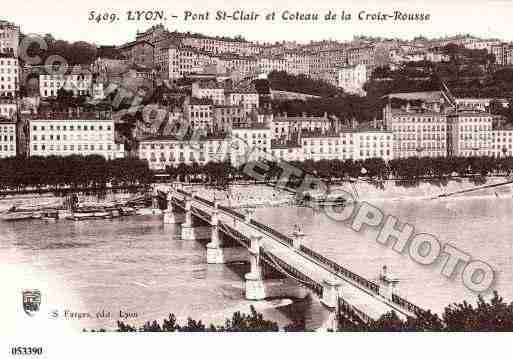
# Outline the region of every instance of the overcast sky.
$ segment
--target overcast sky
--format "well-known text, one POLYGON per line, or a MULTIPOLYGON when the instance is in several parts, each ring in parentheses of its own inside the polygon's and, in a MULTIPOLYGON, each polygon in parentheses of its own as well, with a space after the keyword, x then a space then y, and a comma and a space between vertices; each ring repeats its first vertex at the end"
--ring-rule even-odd
POLYGON ((239 34, 252 41, 265 41, 296 40, 302 42, 325 39, 348 40, 356 34, 374 35, 388 37, 411 38, 420 34, 430 37, 468 33, 484 37, 495 37, 513 42, 513 0, 481 0, 459 1, 438 0, 424 1, 384 0, 378 1, 362 0, 354 1, 338 0, 254 1, 212 0, 208 1, 190 0, 174 4, 173 0, 92 0, 73 2, 66 0, 24 0, 9 3, 8 7, 2 6, 1 19, 12 21, 20 25, 24 33, 52 33, 56 38, 72 41, 82 40, 99 44, 120 44, 134 39, 137 30, 143 30, 161 21, 126 21, 126 10, 164 10, 169 18, 163 23, 171 30, 199 32, 211 35, 222 35, 233 36, 239 34), (352 13, 353 19, 349 21, 323 22, 287 22, 282 20, 247 22, 219 22, 212 19, 208 21, 183 21, 183 15, 186 10, 199 13, 210 10, 211 19, 217 10, 233 11, 239 9, 249 11, 253 10, 263 14, 276 10, 277 16, 285 10, 317 13, 322 14, 331 9, 338 13, 344 11, 352 13), (422 12, 431 14, 431 20, 427 22, 412 22, 406 23, 359 21, 355 19, 360 11, 391 13, 396 10, 406 12, 422 12), (88 21, 89 12, 93 10, 99 12, 116 12, 123 18, 116 23, 103 23, 99 24, 88 21), (178 19, 172 19, 170 15, 179 15, 178 19))

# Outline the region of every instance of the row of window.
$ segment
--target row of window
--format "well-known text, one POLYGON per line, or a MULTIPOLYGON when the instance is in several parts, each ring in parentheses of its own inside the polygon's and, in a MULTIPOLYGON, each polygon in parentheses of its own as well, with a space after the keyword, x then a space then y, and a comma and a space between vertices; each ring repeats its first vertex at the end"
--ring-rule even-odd
MULTIPOLYGON (((51 145, 41 144, 43 145, 33 144, 33 151, 39 151, 39 150, 43 151, 47 150, 52 151, 61 151, 61 147, 63 151, 75 151, 75 147, 77 151, 105 151, 103 150, 109 151, 113 150, 113 146, 111 144, 103 146, 102 144, 98 145, 92 144, 79 144, 75 146, 74 144, 68 145, 63 145, 62 147, 59 145, 51 145)), ((116 143, 115 148, 117 151, 121 150, 121 145, 116 143)))
POLYGON ((48 130, 51 131, 55 131, 53 130, 59 131, 61 130, 65 131, 69 129, 69 131, 74 131, 75 129, 78 131, 84 130, 85 131, 89 131, 87 130, 93 131, 97 130, 102 131, 105 129, 107 131, 111 131, 111 125, 98 125, 97 127, 93 125, 68 125, 54 125, 47 125, 49 126, 41 125, 42 126, 33 125, 32 129, 34 130, 32 131, 39 131, 37 130, 44 131, 48 130))

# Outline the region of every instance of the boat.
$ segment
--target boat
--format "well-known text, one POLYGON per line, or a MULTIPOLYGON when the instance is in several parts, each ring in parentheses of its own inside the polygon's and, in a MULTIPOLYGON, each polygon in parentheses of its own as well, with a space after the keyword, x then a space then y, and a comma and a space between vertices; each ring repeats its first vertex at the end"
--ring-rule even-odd
POLYGON ((9 213, 2 215, 1 219, 5 221, 17 221, 33 219, 34 212, 14 212, 13 213, 9 213))
POLYGON ((107 218, 110 214, 109 212, 105 211, 97 211, 99 212, 94 212, 92 213, 93 217, 100 218, 107 218))
POLYGON ((303 196, 303 201, 306 203, 319 206, 340 206, 345 204, 347 200, 339 195, 332 194, 314 193, 306 192, 303 196))

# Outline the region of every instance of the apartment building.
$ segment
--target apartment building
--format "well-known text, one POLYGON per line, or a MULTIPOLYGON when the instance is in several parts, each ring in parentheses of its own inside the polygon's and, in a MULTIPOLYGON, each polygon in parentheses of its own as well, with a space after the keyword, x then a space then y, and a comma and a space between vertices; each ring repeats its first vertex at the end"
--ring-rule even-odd
POLYGON ((15 98, 19 90, 20 76, 19 63, 17 58, 12 55, 0 54, 0 98, 3 97, 15 98))
POLYGON ((205 98, 200 99, 196 98, 191 98, 189 102, 185 101, 183 106, 185 119, 193 129, 203 129, 209 132, 213 129, 213 103, 211 99, 205 98))
POLYGON ((211 81, 198 81, 193 83, 191 87, 191 91, 192 97, 202 99, 210 99, 214 105, 225 105, 226 100, 225 93, 225 85, 222 83, 213 80, 211 81))
POLYGON ((0 158, 14 157, 17 153, 16 128, 16 120, 0 116, 0 158))
POLYGON ((13 23, 8 22, 0 19, 0 54, 8 55, 17 58, 18 54, 18 46, 20 39, 20 27, 13 23))
POLYGON ((461 111, 463 112, 452 112, 447 115, 448 136, 447 145, 447 150, 448 156, 462 157, 477 156, 493 156, 492 146, 493 142, 492 135, 492 122, 493 116, 487 113, 481 112, 461 111))
POLYGON ((227 132, 234 127, 239 127, 247 124, 248 118, 243 106, 217 105, 213 105, 213 130, 216 131, 227 132))
POLYGON ((58 91, 62 88, 67 91, 72 91, 74 96, 87 96, 91 94, 92 78, 92 73, 86 68, 75 66, 70 70, 63 73, 55 69, 49 69, 42 67, 40 69, 39 80, 40 94, 41 98, 57 97, 58 91))
POLYGON ((177 166, 182 163, 189 165, 193 163, 197 163, 203 165, 209 162, 223 162, 230 159, 229 141, 227 141, 225 136, 211 136, 203 137, 193 141, 190 139, 179 139, 174 136, 147 137, 139 141, 138 154, 139 158, 147 161, 151 170, 162 170, 169 166, 177 166))
POLYGON ((344 91, 352 94, 365 95, 363 87, 368 78, 367 69, 366 65, 358 64, 359 65, 347 66, 342 67, 337 70, 338 83, 338 87, 342 88, 344 91))
POLYGON ((138 40, 121 45, 118 49, 126 60, 130 64, 147 67, 153 67, 155 59, 155 45, 145 40, 138 40))
POLYGON ((15 118, 16 114, 18 111, 18 107, 17 102, 13 99, 0 99, 0 117, 5 117, 3 118, 11 119, 15 118))
POLYGON ((267 159, 271 153, 271 135, 270 128, 264 123, 249 123, 251 124, 236 127, 234 126, 231 133, 230 156, 232 165, 236 167, 249 161, 255 161, 267 159))
POLYGON ((253 84, 252 84, 248 86, 240 86, 234 89, 229 90, 225 92, 226 99, 224 104, 231 106, 242 106, 247 114, 258 109, 259 107, 259 95, 255 88, 253 84))
POLYGON ((493 127, 492 134, 492 143, 491 147, 492 155, 497 158, 504 157, 513 157, 513 127, 510 125, 498 125, 493 127))
POLYGON ((423 108, 411 108, 409 106, 403 109, 393 109, 389 118, 386 123, 387 130, 392 131, 394 140, 394 152, 396 157, 400 158, 415 157, 439 157, 447 155, 447 142, 448 128, 446 115, 442 113, 433 111, 423 108))
POLYGON ((52 112, 42 113, 35 115, 28 115, 29 129, 29 152, 30 156, 49 156, 54 155, 58 156, 79 155, 100 155, 108 159, 124 158, 124 144, 115 142, 114 124, 113 120, 108 112, 82 112, 78 109, 74 111, 62 112, 52 112))

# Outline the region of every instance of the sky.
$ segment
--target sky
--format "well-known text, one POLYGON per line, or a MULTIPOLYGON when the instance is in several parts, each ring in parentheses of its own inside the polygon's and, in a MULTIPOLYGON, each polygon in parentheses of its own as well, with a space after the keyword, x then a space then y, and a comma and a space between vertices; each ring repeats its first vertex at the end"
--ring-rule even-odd
POLYGON ((240 34, 248 40, 271 42, 282 40, 304 42, 326 39, 349 40, 358 34, 409 39, 419 35, 430 37, 469 33, 478 36, 513 41, 513 0, 486 0, 452 1, 445 0, 417 1, 395 0, 391 1, 361 0, 355 1, 339 0, 253 1, 213 0, 207 1, 191 0, 175 3, 171 0, 91 0, 75 2, 60 0, 25 0, 9 3, 8 7, 3 6, 0 18, 19 24, 23 33, 52 34, 55 38, 71 41, 86 41, 102 45, 118 45, 135 39, 136 32, 162 22, 170 30, 198 32, 210 35, 234 36, 240 34), (390 14, 395 11, 430 14, 430 21, 399 22, 391 21, 361 21, 356 18, 361 11, 370 14, 381 12, 390 14), (254 11, 263 16, 274 11, 277 17, 273 22, 262 19, 255 21, 216 21, 214 17, 217 10, 231 12, 238 10, 254 11), (126 11, 163 10, 167 21, 127 20, 126 11), (282 11, 309 13, 318 13, 322 18, 318 21, 287 21, 280 19, 282 11), (117 21, 96 23, 87 20, 91 11, 98 13, 115 13, 121 18, 117 21), (352 15, 351 21, 323 21, 324 14, 330 10, 338 15, 343 11, 352 15), (184 11, 195 13, 211 12, 209 20, 184 20, 184 11))

